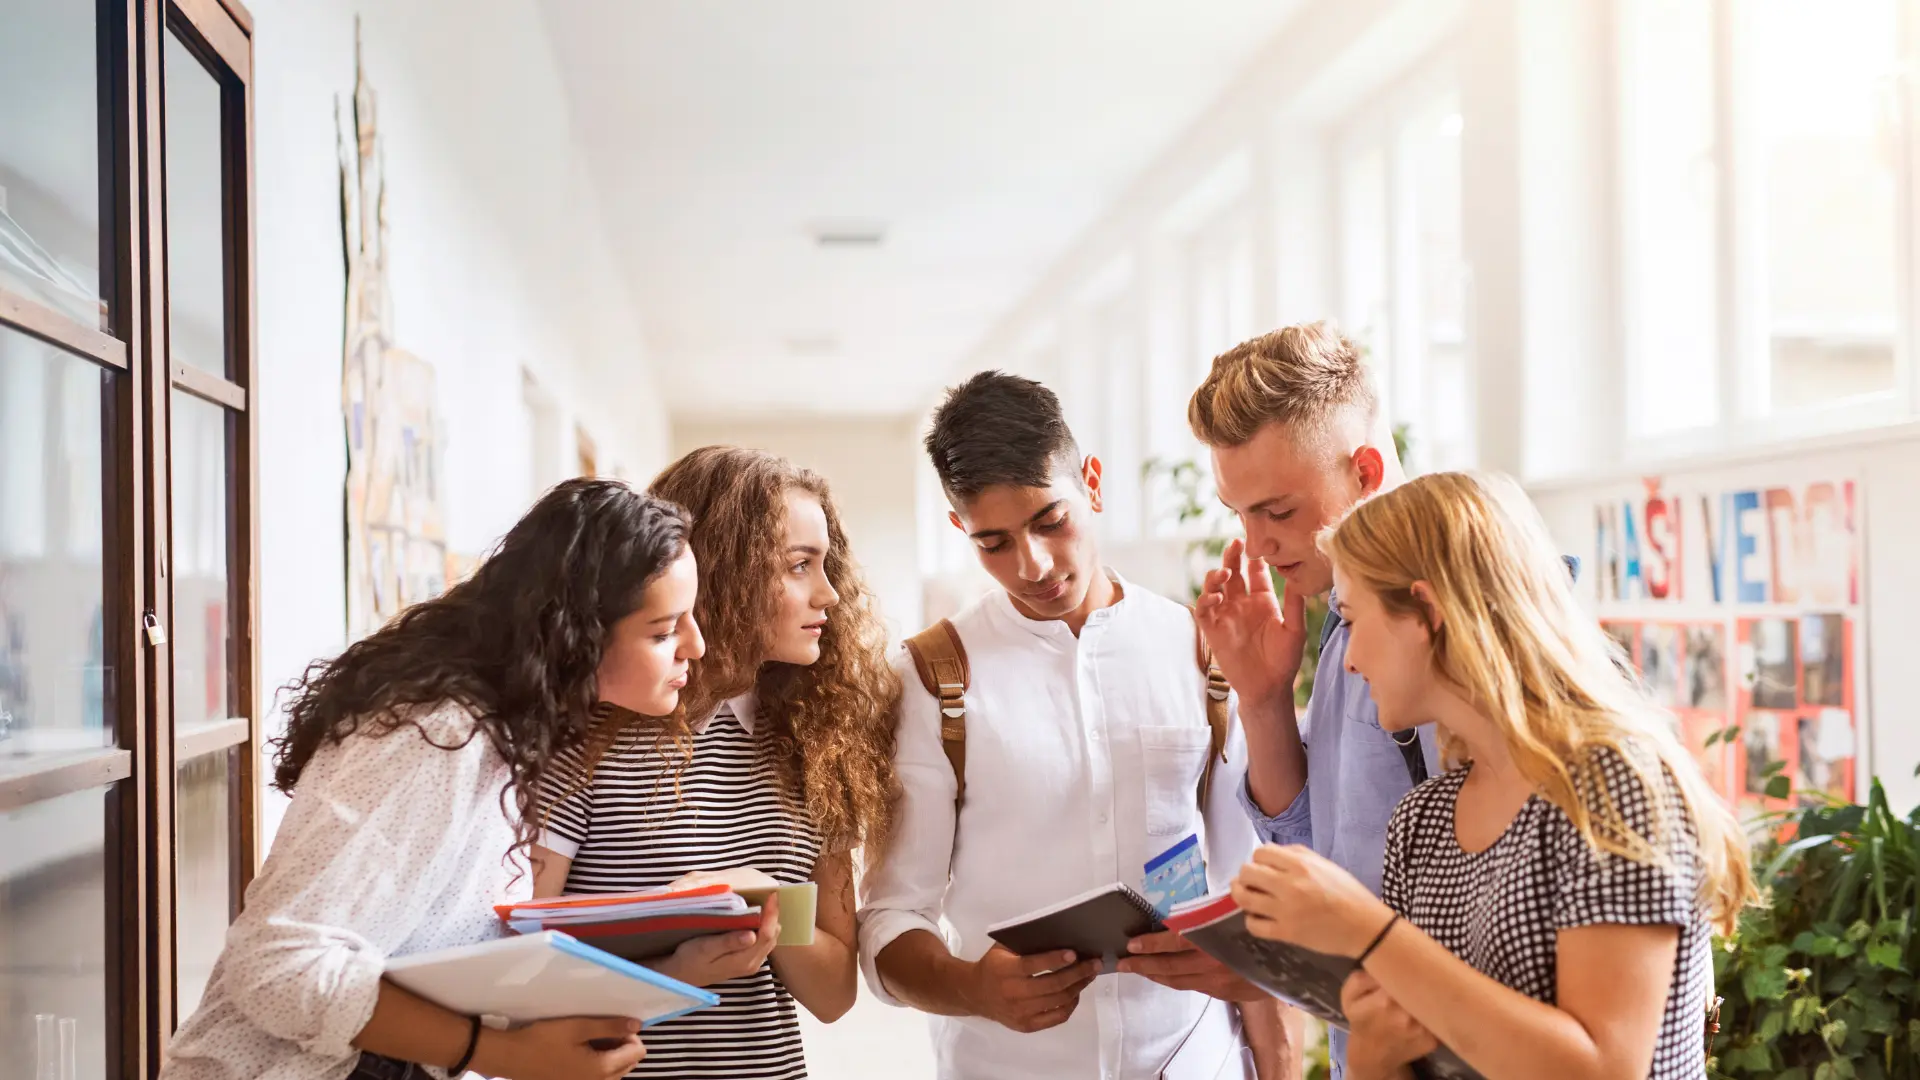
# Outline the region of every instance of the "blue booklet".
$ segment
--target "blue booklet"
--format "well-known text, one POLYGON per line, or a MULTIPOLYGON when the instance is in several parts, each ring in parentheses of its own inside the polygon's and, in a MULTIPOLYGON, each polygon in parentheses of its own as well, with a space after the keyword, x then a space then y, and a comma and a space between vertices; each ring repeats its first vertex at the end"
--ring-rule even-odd
POLYGON ((1163 920, 1175 905, 1203 897, 1208 894, 1206 866, 1197 834, 1189 834, 1146 864, 1142 892, 1163 920))

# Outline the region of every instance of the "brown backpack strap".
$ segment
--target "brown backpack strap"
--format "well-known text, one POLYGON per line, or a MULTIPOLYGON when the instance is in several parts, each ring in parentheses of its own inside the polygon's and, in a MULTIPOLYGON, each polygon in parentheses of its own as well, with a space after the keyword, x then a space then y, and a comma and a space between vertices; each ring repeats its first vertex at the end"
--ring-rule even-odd
POLYGON ((1196 661, 1206 680, 1206 712, 1210 733, 1210 747, 1198 789, 1198 804, 1201 811, 1205 812, 1214 767, 1217 761, 1226 761, 1229 726, 1230 686, 1214 661, 1211 651, 1206 644, 1195 613, 1196 661))
POLYGON ((905 643, 922 684, 929 694, 936 698, 940 707, 942 747, 951 765, 956 784, 956 809, 965 797, 965 693, 970 683, 970 671, 964 645, 951 622, 944 619, 907 639, 905 643))

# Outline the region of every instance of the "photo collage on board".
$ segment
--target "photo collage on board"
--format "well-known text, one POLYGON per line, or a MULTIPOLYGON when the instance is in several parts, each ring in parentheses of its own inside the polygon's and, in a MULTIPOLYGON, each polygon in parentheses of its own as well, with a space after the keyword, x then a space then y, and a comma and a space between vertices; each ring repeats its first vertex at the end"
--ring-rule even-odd
POLYGON ((1765 797, 1767 763, 1781 761, 1793 788, 1811 802, 1823 794, 1845 799, 1853 796, 1856 741, 1853 694, 1853 625, 1841 615, 1814 613, 1791 618, 1749 618, 1739 620, 1739 655, 1742 682, 1737 719, 1742 731, 1736 765, 1740 778, 1737 790, 1742 799, 1774 807, 1785 803, 1765 797))
POLYGON ((1866 676, 1859 483, 1848 477, 1803 476, 1683 487, 1657 475, 1594 505, 1594 590, 1601 622, 1656 704, 1672 712, 1674 729, 1716 791, 1743 811, 1784 809, 1794 804, 1857 799, 1867 763, 1865 702, 1856 695, 1866 676))
POLYGON ((1736 619, 1731 650, 1726 623, 1605 620, 1603 627, 1635 669, 1651 699, 1674 714, 1676 734, 1695 757, 1711 786, 1731 803, 1771 809, 1787 806, 1791 800, 1767 797, 1768 765, 1776 761, 1803 803, 1827 795, 1847 800, 1854 791, 1853 621, 1836 613, 1812 613, 1792 617, 1736 619), (1738 730, 1730 737, 1720 734, 1731 726, 1738 730))
POLYGON ((1602 624, 1635 669, 1655 703, 1673 712, 1676 735, 1700 764, 1705 777, 1714 790, 1730 801, 1735 801, 1734 777, 1720 733, 1732 722, 1729 687, 1730 657, 1726 625, 1718 622, 1661 622, 1609 621, 1602 624))

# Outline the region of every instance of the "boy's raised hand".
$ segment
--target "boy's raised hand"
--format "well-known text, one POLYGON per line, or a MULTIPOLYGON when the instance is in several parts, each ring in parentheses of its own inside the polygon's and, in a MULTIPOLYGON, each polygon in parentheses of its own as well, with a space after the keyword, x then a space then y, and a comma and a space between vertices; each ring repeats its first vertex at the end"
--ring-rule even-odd
POLYGON ((1267 703, 1291 696, 1304 653, 1306 633, 1305 596, 1301 590, 1288 588, 1284 605, 1276 595, 1264 559, 1246 556, 1244 540, 1234 539, 1227 544, 1220 567, 1207 573, 1196 608, 1196 620, 1222 674, 1246 702, 1267 703))

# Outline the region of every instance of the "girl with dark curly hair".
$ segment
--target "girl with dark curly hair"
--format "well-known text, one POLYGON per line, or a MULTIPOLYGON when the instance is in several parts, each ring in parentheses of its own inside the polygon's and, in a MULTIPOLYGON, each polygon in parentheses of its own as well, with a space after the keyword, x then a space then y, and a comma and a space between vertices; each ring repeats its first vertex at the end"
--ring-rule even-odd
POLYGON ((814 945, 777 947, 778 911, 767 910, 761 931, 696 938, 651 965, 721 995, 721 1006, 648 1029, 648 1057, 634 1074, 651 1078, 733 1076, 781 1078, 806 1076, 795 999, 821 1021, 834 1021, 854 1003, 857 977, 852 850, 880 850, 895 796, 892 716, 900 686, 885 657, 886 635, 851 556, 824 479, 763 451, 711 446, 683 457, 652 482, 652 492, 686 506, 695 521, 692 544, 704 578, 695 613, 710 646, 694 663, 680 709, 668 718, 617 715, 588 745, 571 780, 554 784, 536 857, 536 894, 628 891, 699 879, 700 874, 751 866, 784 883, 817 882, 818 910, 814 945))
POLYGON ((703 647, 693 616, 697 573, 683 510, 614 481, 574 480, 554 488, 512 529, 470 579, 404 613, 334 659, 314 663, 290 689, 285 735, 277 743, 275 786, 293 797, 272 849, 231 929, 202 1004, 170 1044, 165 1080, 271 1075, 296 1080, 427 1077, 426 1065, 527 1080, 618 1077, 644 1055, 636 1023, 615 1019, 554 1020, 501 1032, 420 999, 381 978, 386 958, 485 941, 503 933, 492 906, 527 898, 533 882, 524 857, 537 829, 532 806, 558 755, 583 743, 599 710, 670 714, 703 647))

